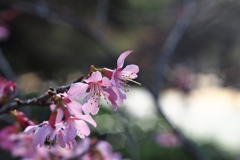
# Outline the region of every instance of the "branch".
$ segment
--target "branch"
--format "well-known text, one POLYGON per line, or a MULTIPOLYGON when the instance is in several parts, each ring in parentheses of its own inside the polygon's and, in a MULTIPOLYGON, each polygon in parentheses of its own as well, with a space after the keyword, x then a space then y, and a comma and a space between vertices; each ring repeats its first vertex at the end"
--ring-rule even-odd
MULTIPOLYGON (((70 85, 57 87, 58 88, 54 89, 50 88, 50 90, 44 94, 36 98, 34 98, 26 100, 23 101, 17 98, 16 97, 15 102, 13 102, 7 105, 0 109, 0 115, 4 114, 5 113, 9 113, 9 111, 22 108, 22 107, 27 106, 33 106, 31 105, 40 106, 48 106, 51 104, 47 102, 54 94, 63 93, 68 91, 71 85, 70 83, 70 85)), ((83 78, 83 76, 82 76, 75 81, 73 83, 81 82, 83 78)))
MULTIPOLYGON (((67 23, 74 27, 75 28, 95 42, 104 50, 105 50, 108 55, 111 59, 116 59, 115 55, 117 55, 116 50, 108 39, 103 34, 98 31, 91 28, 89 24, 79 18, 75 18, 71 16, 70 16, 63 12, 65 10, 60 7, 54 7, 57 8, 57 11, 50 8, 47 4, 43 3, 32 3, 24 1, 14 0, 0 0, 0 4, 6 5, 12 8, 22 12, 25 13, 38 17, 47 21, 54 22, 58 21, 62 21, 67 23)), ((106 4, 107 6, 107 1, 106 4)))
POLYGON ((184 5, 183 14, 179 17, 175 26, 172 30, 167 38, 160 54, 159 54, 156 72, 156 76, 155 81, 150 89, 154 97, 155 101, 155 105, 158 112, 161 117, 163 117, 167 123, 171 128, 175 134, 179 137, 187 152, 191 155, 193 159, 200 160, 204 160, 208 159, 197 147, 186 138, 184 136, 167 118, 162 110, 161 106, 158 102, 159 91, 161 87, 163 80, 163 74, 166 66, 169 62, 171 58, 174 54, 174 52, 178 44, 185 33, 193 16, 194 16, 195 12, 196 3, 195 0, 184 0, 184 5))
POLYGON ((98 31, 101 32, 104 30, 107 20, 108 13, 109 1, 110 0, 97 0, 97 5, 96 18, 98 31))
POLYGON ((9 64, 7 60, 3 54, 2 50, 0 48, 0 71, 3 73, 4 77, 5 77, 9 80, 15 81, 16 83, 16 77, 15 73, 9 64))

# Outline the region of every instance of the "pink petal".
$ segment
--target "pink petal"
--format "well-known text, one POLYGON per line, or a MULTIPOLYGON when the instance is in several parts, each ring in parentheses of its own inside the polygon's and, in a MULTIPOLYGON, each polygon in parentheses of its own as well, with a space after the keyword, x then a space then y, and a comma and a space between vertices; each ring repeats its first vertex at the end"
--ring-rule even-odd
POLYGON ((33 141, 36 146, 37 146, 39 143, 40 147, 42 147, 46 138, 50 133, 51 131, 51 127, 47 125, 43 125, 43 126, 37 128, 35 132, 33 137, 33 141))
MULTIPOLYGON (((57 114, 56 123, 58 123, 62 120, 63 116, 63 112, 62 109, 58 108, 57 110, 57 114)), ((55 104, 51 104, 50 107, 51 111, 53 111, 55 109, 56 105, 55 104)))
POLYGON ((114 102, 112 102, 112 106, 114 111, 116 112, 118 108, 118 105, 114 102))
POLYGON ((117 90, 119 91, 119 96, 121 100, 126 99, 126 95, 122 89, 117 90))
POLYGON ((65 148, 66 145, 63 139, 63 137, 62 132, 59 132, 58 136, 57 134, 58 141, 61 147, 64 148, 65 148))
POLYGON ((84 93, 85 95, 85 93, 88 88, 88 84, 86 84, 79 82, 80 83, 76 83, 72 84, 70 88, 67 93, 69 98, 72 100, 74 100, 83 95, 84 93))
POLYGON ((130 51, 127 51, 121 54, 118 59, 117 62, 117 68, 122 68, 124 64, 124 62, 126 58, 132 51, 128 50, 130 51))
POLYGON ((125 98, 126 100, 126 95, 122 89, 123 88, 112 87, 112 89, 116 94, 117 98, 116 102, 117 104, 122 105, 124 101, 125 98))
POLYGON ((94 108, 93 108, 91 113, 92 115, 96 115, 99 111, 99 107, 98 106, 94 108))
POLYGON ((83 98, 82 103, 83 104, 87 103, 87 101, 91 96, 91 94, 88 94, 83 98))
POLYGON ((53 111, 55 109, 56 105, 55 104, 51 104, 50 107, 51 111, 53 111))
POLYGON ((137 74, 135 74, 139 72, 139 67, 136 65, 128 65, 121 71, 122 75, 129 75, 131 79, 133 79, 137 78, 137 74))
POLYGON ((35 125, 33 126, 28 126, 24 131, 24 133, 28 134, 28 135, 32 133, 38 126, 39 125, 35 125))
POLYGON ((51 134, 49 138, 49 141, 51 141, 55 138, 56 134, 60 131, 63 126, 63 123, 59 123, 61 124, 56 125, 56 127, 52 133, 51 134))
POLYGON ((110 88, 105 88, 104 90, 105 94, 109 95, 108 96, 108 98, 112 103, 112 101, 116 101, 117 99, 117 93, 116 95, 117 90, 114 90, 112 89, 117 87, 108 87, 110 88))
POLYGON ((82 115, 80 116, 79 117, 79 118, 88 122, 94 126, 95 128, 97 125, 94 119, 89 115, 82 115))
POLYGON ((112 89, 117 87, 112 87, 110 88, 105 89, 106 92, 108 92, 109 96, 108 98, 111 103, 113 107, 114 111, 116 111, 118 107, 117 103, 118 97, 117 98, 117 93, 114 93, 118 91, 115 89, 115 91, 112 89))
POLYGON ((102 76, 100 72, 98 71, 94 72, 93 72, 91 76, 87 79, 86 78, 85 82, 90 83, 91 82, 95 82, 95 83, 102 80, 102 76))
POLYGON ((66 124, 67 122, 67 126, 64 131, 64 132, 66 136, 64 137, 63 138, 65 142, 67 142, 71 141, 76 137, 77 131, 77 130, 74 125, 74 120, 70 119, 71 120, 67 120, 66 124))
POLYGON ((75 121, 76 125, 78 132, 77 130, 77 134, 80 138, 84 138, 86 134, 87 137, 90 133, 90 130, 87 124, 82 120, 77 120, 75 121))
POLYGON ((71 102, 67 104, 67 106, 71 114, 75 116, 82 115, 82 105, 79 103, 75 101, 71 101, 71 102))
POLYGON ((119 81, 118 76, 120 72, 121 71, 115 70, 114 70, 112 75, 112 79, 111 80, 112 86, 121 87, 120 82, 119 84, 120 79, 119 81))
POLYGON ((110 80, 108 78, 104 77, 102 79, 102 86, 112 86, 112 84, 110 80))
POLYGON ((96 115, 98 113, 99 109, 98 105, 98 101, 96 101, 92 98, 95 98, 96 100, 97 96, 96 94, 94 97, 90 96, 90 100, 89 98, 85 104, 84 102, 84 106, 83 104, 82 108, 85 114, 90 114, 90 113, 94 115, 96 115))
POLYGON ((103 72, 102 70, 103 75, 109 78, 113 77, 112 76, 113 70, 107 68, 103 68, 103 72))
POLYGON ((66 149, 67 150, 71 150, 75 148, 77 143, 75 139, 72 140, 72 141, 65 143, 67 144, 66 149))
POLYGON ((64 114, 62 109, 60 108, 58 108, 57 111, 56 123, 57 123, 61 122, 64 114))

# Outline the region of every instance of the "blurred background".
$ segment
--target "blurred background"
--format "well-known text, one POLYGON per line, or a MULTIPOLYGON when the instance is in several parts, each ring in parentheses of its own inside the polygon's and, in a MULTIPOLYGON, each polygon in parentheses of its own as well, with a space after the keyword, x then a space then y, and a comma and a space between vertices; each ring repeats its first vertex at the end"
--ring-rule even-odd
MULTIPOLYGON (((127 59, 125 64, 137 64, 140 68, 138 80, 143 86, 132 84, 126 101, 115 114, 109 105, 104 106, 99 114, 92 117, 97 121, 98 127, 92 130, 94 135, 101 139, 107 140, 113 147, 114 151, 120 152, 124 158, 136 160, 165 159, 173 160, 178 159, 198 159, 231 160, 240 159, 240 71, 240 27, 240 2, 236 0, 132 0, 90 0, 86 1, 73 0, 69 1, 61 0, 0 0, 0 72, 2 76, 17 83, 21 97, 25 99, 40 95, 47 91, 49 87, 55 87, 69 84, 81 76, 88 74, 90 65, 115 69, 118 56, 126 50, 134 50, 127 59), (186 142, 181 140, 182 134, 186 142)), ((34 107, 26 107, 25 111, 29 117, 39 122, 48 119, 50 113, 49 108, 34 107)), ((5 120, 1 119, 1 123, 6 124, 5 120)), ((10 159, 10 154, 5 153, 10 159)))

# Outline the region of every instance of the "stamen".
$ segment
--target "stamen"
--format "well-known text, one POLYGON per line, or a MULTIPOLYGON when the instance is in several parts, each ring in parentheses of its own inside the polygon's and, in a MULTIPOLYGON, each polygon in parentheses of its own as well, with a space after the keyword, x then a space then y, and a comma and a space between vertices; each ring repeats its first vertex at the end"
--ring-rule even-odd
POLYGON ((129 79, 127 80, 137 84, 141 86, 141 83, 135 81, 131 79, 129 79))

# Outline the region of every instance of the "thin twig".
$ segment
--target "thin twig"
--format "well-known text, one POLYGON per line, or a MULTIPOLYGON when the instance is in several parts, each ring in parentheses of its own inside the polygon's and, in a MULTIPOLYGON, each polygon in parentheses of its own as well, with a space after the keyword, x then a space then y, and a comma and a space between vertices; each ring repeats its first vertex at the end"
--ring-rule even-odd
POLYGON ((108 13, 109 0, 97 0, 97 7, 96 16, 97 28, 99 32, 102 32, 104 29, 106 25, 108 13))
POLYGON ((11 80, 15 82, 16 82, 16 77, 15 73, 9 64, 7 60, 3 54, 1 48, 0 50, 0 72, 2 72, 5 78, 6 76, 6 79, 11 80))
POLYGON ((50 22, 54 22, 61 21, 69 24, 75 28, 98 44, 105 51, 109 58, 114 59, 116 59, 116 50, 114 46, 105 36, 105 35, 96 30, 92 29, 89 24, 79 18, 75 18, 64 13, 62 8, 58 6, 57 10, 49 7, 47 4, 43 3, 40 4, 27 2, 26 1, 12 0, 1 0, 0 3, 8 6, 19 11, 41 18, 50 22))
MULTIPOLYGON (((7 113, 12 110, 19 109, 25 106, 49 106, 49 104, 51 103, 47 102, 54 94, 63 93, 68 91, 71 85, 70 83, 70 85, 57 87, 56 89, 51 89, 50 87, 50 90, 44 94, 39 96, 39 97, 26 100, 22 101, 22 100, 16 98, 15 101, 7 105, 0 109, 0 115, 7 113)), ((83 76, 77 79, 77 80, 72 83, 74 83, 82 81, 83 77, 83 76)))

